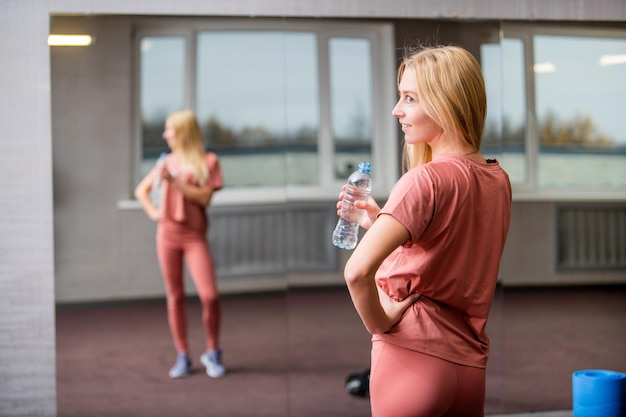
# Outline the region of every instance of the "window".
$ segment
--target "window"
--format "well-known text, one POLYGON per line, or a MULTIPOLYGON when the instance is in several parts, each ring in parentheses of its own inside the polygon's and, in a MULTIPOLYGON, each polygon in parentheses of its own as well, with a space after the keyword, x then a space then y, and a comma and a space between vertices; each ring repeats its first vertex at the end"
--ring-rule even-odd
POLYGON ((164 121, 170 112, 189 107, 197 114, 206 148, 216 152, 220 158, 225 182, 225 191, 239 201, 284 199, 287 187, 291 198, 336 199, 339 188, 361 160, 371 161, 378 192, 385 195, 397 178, 397 145, 390 146, 389 138, 398 136, 390 112, 394 102, 394 66, 391 30, 388 25, 329 24, 270 22, 241 22, 229 24, 221 21, 207 23, 195 28, 164 27, 160 30, 138 30, 139 66, 139 97, 140 175, 147 173, 160 153, 168 149, 161 137, 164 121), (377 108, 374 99, 375 94, 381 98, 377 108))
POLYGON ((317 134, 319 127, 319 114, 317 47, 315 35, 309 32, 253 31, 208 31, 198 33, 197 94, 197 112, 207 144, 221 156, 226 187, 284 186, 288 183, 295 184, 318 185, 317 134))
POLYGON ((510 176, 517 195, 554 198, 595 197, 600 193, 607 198, 622 198, 626 189, 626 120, 622 117, 626 103, 626 32, 617 32, 561 29, 505 25, 500 46, 484 45, 481 51, 483 68, 500 60, 499 71, 485 70, 488 95, 501 98, 489 101, 490 111, 487 120, 485 144, 498 141, 492 138, 500 138, 499 158, 510 176))
POLYGON ((535 85, 535 108, 539 130, 540 151, 538 161, 538 185, 543 188, 569 188, 576 187, 626 188, 626 121, 624 117, 626 106, 626 39, 564 35, 538 35, 533 37, 534 60, 533 64, 535 85))
POLYGON ((523 43, 518 39, 502 39, 500 45, 490 44, 483 44, 481 50, 482 66, 487 90, 488 110, 483 138, 482 152, 487 157, 496 157, 506 169, 512 184, 526 184, 528 176, 525 158, 526 152, 524 137, 526 132, 525 89, 523 43), (506 82, 510 80, 515 80, 515 82, 506 82))
POLYGON ((368 39, 331 38, 330 43, 330 71, 331 105, 332 110, 331 123, 334 141, 335 163, 335 180, 345 180, 358 167, 358 163, 363 160, 371 161, 371 153, 373 109, 373 80, 371 75, 372 65, 371 46, 368 39))
POLYGON ((140 51, 139 100, 140 111, 142 158, 140 170, 140 175, 144 176, 151 168, 161 152, 167 152, 168 148, 162 137, 163 128, 167 115, 186 106, 185 82, 186 74, 186 59, 185 55, 186 39, 181 36, 147 36, 141 38, 139 47, 140 51))

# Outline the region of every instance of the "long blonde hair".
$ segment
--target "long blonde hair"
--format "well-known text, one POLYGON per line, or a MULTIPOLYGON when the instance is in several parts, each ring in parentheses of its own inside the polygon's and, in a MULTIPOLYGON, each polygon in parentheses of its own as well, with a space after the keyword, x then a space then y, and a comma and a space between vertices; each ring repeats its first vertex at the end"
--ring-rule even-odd
POLYGON ((180 168, 190 170, 194 177, 201 185, 205 184, 209 177, 209 172, 205 160, 206 153, 203 145, 201 131, 196 118, 193 112, 189 110, 182 110, 170 114, 167 119, 167 123, 171 125, 175 132, 176 136, 176 140, 173 153, 180 168))
MULTIPOLYGON (((428 116, 441 126, 447 136, 459 139, 473 146, 476 150, 480 149, 487 108, 485 85, 480 66, 472 54, 463 48, 452 46, 434 46, 430 47, 420 47, 417 51, 412 48, 407 49, 403 60, 398 70, 398 86, 407 66, 415 70, 417 85, 417 94, 428 116)), ((403 151, 404 168, 409 169, 432 160, 432 152, 429 144, 421 143, 413 145, 405 143, 403 151)), ((461 142, 452 146, 464 145, 461 142)))

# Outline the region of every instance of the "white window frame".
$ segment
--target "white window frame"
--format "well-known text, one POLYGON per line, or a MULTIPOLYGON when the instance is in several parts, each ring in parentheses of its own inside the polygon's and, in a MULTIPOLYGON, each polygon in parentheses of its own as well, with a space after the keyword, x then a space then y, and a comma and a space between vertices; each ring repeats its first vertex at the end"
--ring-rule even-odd
POLYGON ((328 40, 333 37, 368 38, 372 46, 373 129, 371 148, 372 160, 373 196, 380 199, 385 199, 398 177, 399 167, 399 137, 396 123, 391 113, 396 97, 396 73, 394 48, 393 25, 386 23, 363 23, 316 20, 291 21, 267 19, 156 19, 146 18, 138 22, 135 41, 135 79, 134 106, 135 110, 134 127, 135 136, 134 147, 135 180, 138 180, 142 149, 139 91, 139 49, 141 38, 147 36, 185 36, 187 40, 187 93, 186 103, 189 109, 195 109, 196 40, 198 32, 210 30, 244 30, 303 31, 316 33, 318 42, 318 66, 320 97, 320 120, 318 138, 318 159, 319 185, 313 186, 288 185, 284 187, 225 188, 215 195, 211 205, 222 206, 245 204, 272 204, 284 202, 336 200, 340 190, 345 181, 334 179, 334 144, 331 131, 330 110, 330 89, 328 53, 328 40))
POLYGON ((626 192, 622 189, 562 189, 540 188, 538 181, 538 162, 540 150, 540 138, 535 105, 535 84, 533 67, 534 55, 534 46, 533 39, 535 35, 548 35, 582 37, 615 38, 626 38, 626 31, 622 30, 581 28, 577 27, 566 28, 551 26, 503 23, 501 31, 503 37, 521 39, 524 50, 526 108, 527 118, 524 144, 525 148, 525 161, 527 169, 527 176, 525 184, 512 184, 513 199, 517 201, 574 201, 615 202, 626 201, 626 192))

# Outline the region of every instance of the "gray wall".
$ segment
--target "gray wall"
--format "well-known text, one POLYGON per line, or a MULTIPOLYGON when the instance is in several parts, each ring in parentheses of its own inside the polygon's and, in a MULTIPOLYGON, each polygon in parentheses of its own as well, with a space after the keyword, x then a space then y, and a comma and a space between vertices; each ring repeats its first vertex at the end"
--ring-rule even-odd
MULTIPOLYGON (((427 1, 403 0, 390 3, 382 0, 297 2, 286 0, 263 2, 252 0, 235 2, 186 0, 172 1, 113 0, 94 2, 79 2, 67 0, 4 0, 0 17, 0 121, 3 128, 3 151, 0 157, 0 179, 3 192, 0 223, 0 415, 56 416, 54 341, 54 285, 60 299, 88 299, 93 297, 92 289, 117 298, 159 293, 158 285, 138 276, 140 289, 128 277, 133 274, 154 275, 120 258, 122 252, 134 251, 146 266, 151 264, 149 250, 126 238, 153 234, 140 213, 120 211, 115 206, 129 188, 131 153, 126 147, 130 138, 130 55, 129 24, 126 18, 93 19, 96 27, 107 40, 90 50, 100 52, 87 61, 68 52, 65 60, 53 63, 55 92, 51 95, 51 71, 50 51, 45 42, 51 14, 118 15, 151 14, 234 16, 354 17, 419 18, 602 21, 626 21, 626 3, 622 0, 545 1, 523 0, 494 2, 489 0, 431 2, 427 1), (100 197, 86 199, 77 189, 100 197), (71 82, 75 86, 57 91, 58 87, 71 82), (90 135, 96 129, 104 135, 90 135), (53 218, 53 179, 55 201, 53 218), (71 109, 86 109, 74 114, 71 109), (81 241, 90 243, 82 248, 81 241)), ((549 242, 551 203, 522 203, 515 206, 511 240, 505 258, 505 276, 540 276, 550 272, 549 252, 535 253, 528 243, 549 242)))
MULTIPOLYGON (((141 247, 127 248, 130 241, 124 238, 145 226, 139 215, 134 222, 116 207, 119 200, 128 199, 131 187, 132 133, 132 66, 131 21, 122 17, 100 17, 96 18, 74 19, 71 27, 62 19, 52 19, 51 30, 56 33, 88 31, 96 36, 98 41, 90 48, 69 48, 59 47, 51 49, 51 85, 54 197, 56 300, 69 300, 92 299, 94 294, 102 294, 106 298, 122 297, 124 261, 120 255, 126 251, 127 256, 135 257, 143 252, 141 247)), ((144 292, 154 293, 148 280, 144 292)), ((130 288, 128 296, 136 295, 130 288)))
MULTIPOLYGON (((509 286, 530 285, 568 285, 621 284, 626 283, 626 274, 623 270, 607 270, 603 271, 583 270, 557 270, 557 236, 558 230, 556 222, 558 205, 571 203, 569 202, 514 202, 509 234, 501 264, 500 278, 502 283, 509 286)), ((622 201, 608 206, 619 207, 622 213, 625 205, 622 201)))

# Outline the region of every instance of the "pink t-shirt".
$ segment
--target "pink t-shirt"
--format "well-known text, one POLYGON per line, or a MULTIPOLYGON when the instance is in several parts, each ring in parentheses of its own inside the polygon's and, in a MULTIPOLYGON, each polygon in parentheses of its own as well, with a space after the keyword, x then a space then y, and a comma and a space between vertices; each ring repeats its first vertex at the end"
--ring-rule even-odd
POLYGON ((407 311, 399 322, 387 333, 374 335, 372 340, 381 340, 467 366, 485 367, 489 351, 489 342, 485 328, 495 289, 501 257, 509 227, 511 204, 511 190, 508 176, 496 160, 489 160, 487 166, 460 155, 444 155, 428 163, 409 170, 396 184, 381 212, 392 216, 404 225, 410 234, 409 239, 386 258, 376 273, 376 283, 397 301, 412 293, 423 294, 407 311))
MULTIPOLYGON (((206 231, 208 227, 208 220, 205 207, 184 198, 183 193, 175 187, 169 185, 169 183, 164 181, 163 197, 162 204, 162 214, 159 222, 161 224, 189 229, 200 232, 206 231)), ((205 157, 205 161, 208 167, 209 173, 208 184, 216 190, 222 189, 223 185, 222 175, 218 157, 215 153, 207 152, 205 157)), ((175 173, 178 179, 188 184, 199 185, 190 171, 180 169, 177 164, 173 154, 168 154, 165 164, 170 172, 175 173)))

